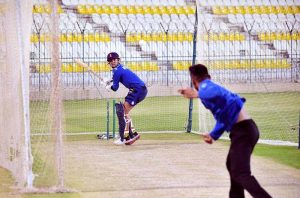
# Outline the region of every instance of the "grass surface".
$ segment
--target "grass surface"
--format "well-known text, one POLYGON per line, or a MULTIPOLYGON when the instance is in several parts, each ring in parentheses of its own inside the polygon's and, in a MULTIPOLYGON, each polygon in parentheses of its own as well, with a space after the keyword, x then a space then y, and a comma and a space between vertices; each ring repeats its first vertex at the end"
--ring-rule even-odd
MULTIPOLYGON (((261 133, 261 138, 266 139, 281 140, 285 140, 293 142, 297 142, 298 137, 300 105, 300 92, 287 92, 285 93, 269 93, 247 94, 240 94, 247 99, 245 107, 257 124, 261 133)), ((169 96, 165 97, 149 97, 135 107, 131 112, 131 116, 138 131, 185 131, 185 127, 187 123, 188 113, 188 100, 178 96, 169 96)), ((103 132, 107 130, 107 100, 80 100, 76 101, 64 101, 65 131, 69 133, 96 132, 103 132)), ((33 133, 49 132, 49 120, 47 103, 43 102, 31 102, 31 126, 33 133)), ((198 101, 194 99, 193 117, 193 130, 198 132, 199 128, 198 107, 198 101)), ((110 101, 109 114, 109 130, 112 131, 113 127, 113 108, 112 101, 110 101)), ((214 127, 214 120, 208 120, 210 127, 214 127)))

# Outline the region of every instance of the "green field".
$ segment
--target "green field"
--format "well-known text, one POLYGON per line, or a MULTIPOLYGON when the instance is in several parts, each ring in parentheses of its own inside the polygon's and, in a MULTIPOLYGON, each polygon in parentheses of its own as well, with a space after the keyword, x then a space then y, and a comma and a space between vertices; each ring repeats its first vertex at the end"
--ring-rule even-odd
MULTIPOLYGON (((261 133, 261 138, 266 139, 291 141, 296 143, 298 139, 299 118, 300 110, 300 92, 286 92, 284 93, 270 93, 248 94, 240 94, 247 99, 245 106, 258 125, 261 133)), ((188 100, 178 96, 169 96, 167 97, 148 97, 140 104, 135 107, 131 113, 132 118, 138 131, 145 132, 150 131, 154 132, 171 131, 177 131, 181 132, 185 131, 188 115, 188 100)), ((78 100, 74 101, 64 101, 65 131, 68 133, 96 132, 105 132, 107 128, 107 100, 78 100)), ((46 102, 31 102, 31 126, 33 133, 44 132, 49 131, 48 106, 46 102)), ((194 99, 193 118, 193 122, 192 126, 193 131, 198 131, 199 127, 198 112, 198 101, 194 99)), ((112 114, 113 110, 112 98, 110 102, 109 130, 112 131, 113 127, 113 118, 112 114)), ((210 120, 212 127, 215 120, 210 120)))

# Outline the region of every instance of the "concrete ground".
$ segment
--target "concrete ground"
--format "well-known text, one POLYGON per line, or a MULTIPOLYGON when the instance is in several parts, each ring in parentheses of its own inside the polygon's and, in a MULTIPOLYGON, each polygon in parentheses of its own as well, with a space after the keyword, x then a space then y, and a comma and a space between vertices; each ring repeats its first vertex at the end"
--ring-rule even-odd
MULTIPOLYGON (((181 141, 176 140, 168 141, 140 140, 130 146, 116 146, 112 144, 112 141, 100 140, 98 141, 74 142, 69 142, 65 149, 65 169, 66 185, 76 189, 80 192, 80 197, 87 198, 102 197, 117 198, 128 198, 141 197, 145 198, 160 197, 184 198, 186 197, 221 198, 228 197, 229 185, 230 185, 229 178, 225 164, 228 148, 229 147, 217 141, 212 145, 208 145, 199 141, 191 141, 187 140, 181 141)), ((300 171, 274 162, 260 157, 253 156, 252 161, 252 173, 266 190, 275 198, 299 198, 300 192, 300 171)), ((251 197, 247 192, 245 197, 251 197)))

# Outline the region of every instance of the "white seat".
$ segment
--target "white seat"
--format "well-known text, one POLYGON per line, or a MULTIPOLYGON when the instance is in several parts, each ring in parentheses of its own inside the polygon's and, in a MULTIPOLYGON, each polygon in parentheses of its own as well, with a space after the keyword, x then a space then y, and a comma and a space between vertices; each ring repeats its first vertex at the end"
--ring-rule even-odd
POLYGON ((95 4, 95 0, 86 0, 86 3, 90 5, 94 5, 95 4))
POLYGON ((155 23, 151 23, 151 26, 154 32, 162 31, 161 30, 161 26, 157 23, 153 22, 155 23))
POLYGON ((160 5, 160 0, 152 0, 152 4, 156 6, 160 5))
POLYGON ((162 14, 162 19, 165 23, 169 23, 171 20, 169 15, 167 14, 162 14))
POLYGON ((296 20, 294 15, 292 14, 286 14, 286 17, 287 21, 291 22, 295 22, 296 20))
POLYGON ((153 17, 156 22, 159 23, 163 22, 163 20, 161 16, 162 15, 156 14, 154 14, 153 17))
POLYGON ((277 0, 277 5, 284 6, 286 5, 286 0, 277 0))
POLYGON ((62 0, 62 4, 65 5, 69 6, 74 4, 71 3, 73 3, 72 0, 62 0))
POLYGON ((243 15, 241 14, 237 14, 236 17, 237 23, 243 24, 245 20, 243 15))
POLYGON ((282 22, 288 21, 287 20, 287 19, 285 15, 286 14, 279 13, 278 15, 277 13, 278 20, 282 22))
POLYGON ((78 2, 78 4, 82 4, 83 5, 87 4, 87 1, 85 0, 77 0, 78 2))
POLYGON ((228 21, 233 24, 236 24, 237 23, 236 16, 237 15, 232 14, 228 14, 228 21))
POLYGON ((171 6, 175 6, 179 4, 175 1, 177 0, 168 0, 169 2, 170 7, 171 6))
POLYGON ((171 21, 176 21, 180 20, 177 14, 171 14, 170 19, 171 17, 171 21))
POLYGON ((181 6, 185 6, 186 4, 184 0, 176 0, 177 4, 177 5, 181 6))

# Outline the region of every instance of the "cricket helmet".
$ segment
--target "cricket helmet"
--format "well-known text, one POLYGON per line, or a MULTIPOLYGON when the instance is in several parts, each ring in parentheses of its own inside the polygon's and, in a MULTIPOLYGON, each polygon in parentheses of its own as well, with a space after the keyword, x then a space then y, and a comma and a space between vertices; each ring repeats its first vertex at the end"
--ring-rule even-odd
POLYGON ((119 55, 115 52, 110 52, 107 56, 107 61, 110 62, 115 59, 120 59, 119 55))

